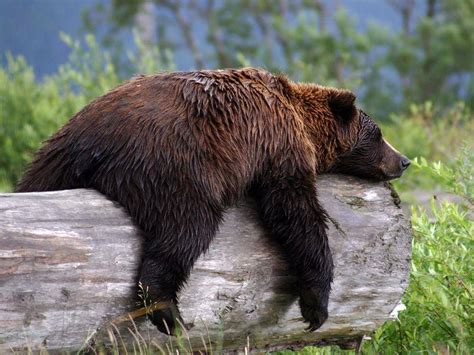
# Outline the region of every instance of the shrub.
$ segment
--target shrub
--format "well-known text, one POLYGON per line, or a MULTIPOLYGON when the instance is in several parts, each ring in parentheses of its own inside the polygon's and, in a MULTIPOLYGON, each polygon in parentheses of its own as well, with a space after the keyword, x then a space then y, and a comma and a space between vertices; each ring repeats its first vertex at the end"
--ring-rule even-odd
MULTIPOLYGON (((409 111, 404 114, 392 114, 390 122, 382 126, 383 133, 387 140, 395 147, 410 158, 423 157, 430 161, 443 161, 443 166, 448 167, 452 166, 458 153, 463 141, 469 142, 474 135, 474 115, 463 102, 458 102, 452 107, 443 109, 434 107, 430 101, 422 105, 411 105, 409 111)), ((401 179, 397 180, 394 184, 398 190, 402 192, 402 200, 410 200, 410 192, 415 189, 427 189, 432 190, 440 188, 438 179, 432 174, 422 174, 419 170, 410 168, 401 179)))
MULTIPOLYGON (((67 119, 93 99, 119 84, 121 77, 109 54, 101 49, 92 35, 85 36, 85 46, 62 33, 61 38, 72 50, 67 62, 59 68, 56 74, 37 81, 32 69, 21 56, 15 58, 7 53, 7 67, 0 67, 0 152, 0 191, 8 191, 12 189, 43 140, 44 140, 65 123, 67 119)), ((173 69, 170 54, 165 52, 166 63, 162 64, 161 54, 157 48, 148 48, 136 39, 137 52, 128 52, 128 58, 134 71, 145 73, 157 72, 161 69, 173 69)), ((123 75, 129 78, 130 72, 123 75)))
POLYGON ((474 347, 474 321, 472 317, 474 313, 473 295, 474 277, 473 267, 474 263, 474 224, 473 220, 474 202, 474 155, 471 147, 464 146, 452 168, 439 163, 427 163, 426 159, 415 160, 416 172, 429 175, 447 190, 461 198, 459 203, 450 202, 438 203, 434 196, 431 205, 431 218, 422 208, 412 207, 413 241, 413 256, 409 287, 403 299, 406 308, 395 322, 388 322, 375 333, 373 340, 364 345, 364 353, 411 353, 415 352, 426 353, 469 353, 474 347))
POLYGON ((0 189, 11 189, 42 140, 46 138, 72 114, 79 108, 82 102, 74 96, 61 94, 58 86, 51 78, 47 78, 41 83, 37 83, 32 70, 22 57, 14 58, 7 54, 7 68, 0 68, 0 151, 0 189))

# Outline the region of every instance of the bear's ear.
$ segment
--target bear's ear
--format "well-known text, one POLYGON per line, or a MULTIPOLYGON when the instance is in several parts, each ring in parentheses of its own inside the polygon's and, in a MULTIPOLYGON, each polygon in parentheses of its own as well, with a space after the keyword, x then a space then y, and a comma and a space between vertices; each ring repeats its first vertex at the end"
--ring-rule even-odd
POLYGON ((344 122, 350 121, 356 114, 357 110, 354 104, 356 97, 351 91, 347 90, 342 90, 336 89, 330 91, 328 95, 328 104, 330 109, 334 115, 336 117, 344 122))

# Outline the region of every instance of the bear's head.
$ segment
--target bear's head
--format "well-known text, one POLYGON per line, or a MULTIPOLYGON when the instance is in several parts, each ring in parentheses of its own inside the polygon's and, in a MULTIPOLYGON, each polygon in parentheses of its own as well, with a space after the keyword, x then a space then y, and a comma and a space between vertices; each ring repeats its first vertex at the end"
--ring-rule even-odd
POLYGON ((339 126, 344 130, 352 132, 346 135, 350 141, 348 148, 337 157, 328 168, 328 172, 332 172, 353 175, 373 180, 386 181, 400 177, 410 164, 410 160, 399 152, 388 143, 383 137, 380 129, 373 119, 361 110, 356 108, 355 103, 355 95, 349 91, 336 89, 329 93, 327 102, 332 113, 339 126))

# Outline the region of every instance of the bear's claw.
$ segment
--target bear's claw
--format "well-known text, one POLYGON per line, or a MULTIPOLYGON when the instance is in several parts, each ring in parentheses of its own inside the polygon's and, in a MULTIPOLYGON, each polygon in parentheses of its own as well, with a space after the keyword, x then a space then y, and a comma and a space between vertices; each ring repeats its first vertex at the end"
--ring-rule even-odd
POLYGON ((328 317, 327 301, 326 297, 322 297, 316 292, 310 289, 308 289, 300 292, 300 304, 301 312, 305 321, 309 323, 309 326, 305 329, 308 331, 314 331, 321 327, 328 317))
POLYGON ((148 319, 156 326, 159 331, 167 335, 171 335, 175 336, 179 335, 181 327, 187 328, 182 318, 176 305, 173 304, 169 307, 162 309, 156 310, 152 312, 147 314, 148 319))

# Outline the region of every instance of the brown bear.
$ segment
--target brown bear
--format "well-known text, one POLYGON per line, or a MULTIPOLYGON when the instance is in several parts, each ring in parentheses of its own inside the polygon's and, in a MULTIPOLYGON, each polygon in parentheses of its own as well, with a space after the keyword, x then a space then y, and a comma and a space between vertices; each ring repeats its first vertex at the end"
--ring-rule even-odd
POLYGON ((44 143, 17 188, 17 192, 57 190, 76 188, 94 188, 124 206, 144 235, 145 241, 139 282, 148 290, 150 300, 168 303, 169 307, 147 315, 162 332, 174 331, 180 319, 177 303, 177 294, 188 276, 195 261, 209 246, 226 209, 246 194, 252 194, 257 200, 261 218, 272 236, 281 244, 292 269, 298 277, 301 312, 311 331, 319 328, 328 317, 327 307, 333 274, 333 263, 326 234, 326 215, 318 200, 315 182, 318 174, 330 171, 352 174, 378 180, 398 178, 411 162, 385 142, 377 125, 354 105, 355 97, 350 91, 310 84, 295 83, 282 76, 275 76, 263 70, 246 69, 163 73, 134 78, 93 101, 71 118, 67 124, 44 143))

